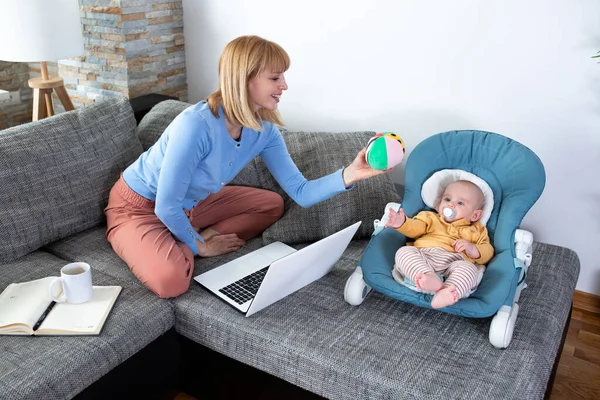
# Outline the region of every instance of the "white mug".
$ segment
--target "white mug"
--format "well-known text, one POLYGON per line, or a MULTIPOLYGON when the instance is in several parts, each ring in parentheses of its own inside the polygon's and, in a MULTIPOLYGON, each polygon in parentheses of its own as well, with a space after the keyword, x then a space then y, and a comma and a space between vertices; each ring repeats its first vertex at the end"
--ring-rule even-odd
POLYGON ((60 269, 61 276, 56 278, 49 286, 49 294, 53 301, 58 302, 67 302, 73 304, 78 304, 83 303, 91 299, 92 295, 92 282, 91 269, 89 264, 82 262, 76 262, 65 265, 60 269), (57 282, 62 282, 62 293, 60 297, 56 297, 54 287, 57 282))

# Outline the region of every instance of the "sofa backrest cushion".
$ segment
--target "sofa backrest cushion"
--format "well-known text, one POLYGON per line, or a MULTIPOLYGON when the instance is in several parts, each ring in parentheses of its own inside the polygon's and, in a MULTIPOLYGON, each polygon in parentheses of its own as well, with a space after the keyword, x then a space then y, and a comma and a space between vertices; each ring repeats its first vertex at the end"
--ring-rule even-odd
MULTIPOLYGON (((143 118, 140 122, 138 128, 138 137, 144 148, 145 151, 154 144, 177 115, 190 106, 191 104, 175 100, 167 100, 159 103, 152 108, 143 118)), ((240 172, 228 185, 243 186, 260 187, 260 183, 257 174, 256 163, 252 162, 245 166, 240 172)))
MULTIPOLYGON (((400 202, 400 197, 388 173, 355 183, 354 188, 308 208, 303 208, 297 204, 282 190, 268 171, 263 161, 258 159, 258 175, 261 180, 261 187, 278 192, 284 198, 286 210, 282 218, 267 229, 263 235, 263 242, 268 243, 276 241, 287 243, 297 243, 318 240, 334 233, 360 220, 363 221, 355 237, 369 237, 373 232, 373 221, 382 217, 387 202, 400 202)), ((375 132, 296 132, 281 130, 290 155, 306 179, 316 179, 349 165, 375 132)))
POLYGON ((136 122, 128 99, 121 96, 104 100, 85 106, 78 110, 60 114, 53 117, 11 128, 0 132, 0 220, 0 263, 8 262, 35 250, 44 245, 97 225, 105 221, 104 211, 110 190, 122 171, 142 153, 142 147, 135 134, 136 122))
POLYGON ((169 124, 172 122, 175 117, 187 108, 191 106, 191 104, 185 102, 174 100, 166 100, 155 105, 142 119, 139 123, 137 131, 138 139, 142 144, 144 151, 148 150, 160 137, 169 124))
MULTIPOLYGON (((373 231, 373 220, 382 217, 387 202, 399 202, 400 198, 389 175, 385 174, 357 183, 353 189, 306 209, 299 206, 283 191, 271 175, 263 161, 258 157, 247 165, 229 184, 262 188, 280 193, 285 201, 286 212, 282 218, 263 233, 264 242, 282 241, 286 243, 296 243, 317 240, 348 226, 359 220, 363 221, 356 237, 369 237, 373 231)), ((335 171, 341 167, 349 165, 375 132, 349 132, 343 133, 321 132, 292 132, 282 128, 282 134, 292 158, 307 179, 315 179, 335 171)), ((173 100, 168 100, 155 105, 139 124, 138 136, 146 151, 157 140, 174 118, 191 104, 173 100)))

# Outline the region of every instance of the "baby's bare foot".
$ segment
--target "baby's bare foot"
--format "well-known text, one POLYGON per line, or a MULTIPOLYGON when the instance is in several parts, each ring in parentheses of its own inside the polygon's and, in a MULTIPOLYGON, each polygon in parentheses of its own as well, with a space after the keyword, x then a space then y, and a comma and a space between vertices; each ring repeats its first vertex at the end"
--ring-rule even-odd
POLYGON ((431 303, 432 308, 437 309, 446 307, 456 303, 459 300, 458 295, 456 292, 456 286, 450 285, 438 291, 433 297, 431 303))
POLYGON ((440 290, 443 286, 443 282, 436 273, 432 272, 428 272, 426 273, 421 273, 416 275, 415 282, 416 286, 420 289, 430 291, 436 291, 440 290))

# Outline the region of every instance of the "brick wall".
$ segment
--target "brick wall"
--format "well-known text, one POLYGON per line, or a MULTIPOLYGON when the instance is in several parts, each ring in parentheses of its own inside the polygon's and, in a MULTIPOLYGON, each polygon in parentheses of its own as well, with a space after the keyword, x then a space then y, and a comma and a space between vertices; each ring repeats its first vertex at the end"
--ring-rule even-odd
MULTIPOLYGON (((105 96, 121 95, 131 98, 151 93, 169 94, 186 102, 188 96, 186 74, 183 29, 183 9, 181 0, 79 0, 85 52, 83 56, 48 64, 48 69, 51 76, 60 75, 64 80, 65 86, 76 109, 105 96)), ((29 64, 29 77, 40 76, 39 64, 29 64)), ((65 111, 54 93, 54 104, 55 112, 65 111)))
POLYGON ((20 102, 16 104, 0 104, 0 130, 27 122, 31 121, 32 111, 33 106, 32 101, 33 94, 27 83, 29 76, 28 65, 24 63, 6 62, 0 60, 0 89, 11 92, 18 91, 20 98, 20 102))

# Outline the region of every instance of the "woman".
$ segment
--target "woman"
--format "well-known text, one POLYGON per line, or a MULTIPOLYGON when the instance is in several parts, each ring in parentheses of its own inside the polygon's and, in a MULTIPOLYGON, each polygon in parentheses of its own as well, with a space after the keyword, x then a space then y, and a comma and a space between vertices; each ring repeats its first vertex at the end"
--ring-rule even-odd
POLYGON ((363 149, 349 166, 316 180, 307 181, 292 161, 280 132, 274 124, 284 125, 277 109, 282 93, 288 88, 284 75, 290 64, 289 56, 279 45, 256 36, 242 36, 226 45, 219 60, 219 87, 208 99, 185 110, 173 120, 157 142, 126 169, 111 191, 105 212, 107 217, 107 238, 115 251, 127 264, 140 281, 159 296, 165 298, 178 296, 188 289, 194 266, 194 256, 209 257, 237 250, 249 239, 258 235, 282 216, 284 210, 282 197, 273 192, 255 188, 226 186, 248 162, 260 155, 279 184, 299 204, 306 207, 349 189, 353 183, 383 173, 370 168, 366 162, 363 149))

